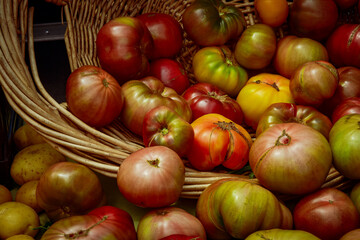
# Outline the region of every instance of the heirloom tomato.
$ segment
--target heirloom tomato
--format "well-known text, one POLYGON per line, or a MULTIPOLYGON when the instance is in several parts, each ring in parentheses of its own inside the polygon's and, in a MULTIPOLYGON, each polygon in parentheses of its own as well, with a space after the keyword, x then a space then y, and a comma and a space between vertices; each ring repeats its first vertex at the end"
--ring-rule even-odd
POLYGON ((293 213, 295 229, 306 231, 313 234, 321 239, 332 240, 337 240, 346 233, 359 227, 360 227, 360 216, 355 206, 348 195, 341 191, 335 188, 323 188, 312 193, 302 198, 295 206, 293 213))
POLYGON ((240 91, 236 99, 240 106, 244 114, 244 122, 255 130, 256 130, 260 118, 263 113, 271 104, 279 102, 294 103, 294 101, 289 88, 290 80, 280 75, 276 74, 265 73, 261 73, 254 76, 249 79, 244 87, 240 91))
POLYGON ((142 135, 143 120, 147 112, 156 107, 164 105, 170 108, 180 115, 185 121, 189 122, 191 119, 191 110, 189 105, 184 98, 176 93, 176 91, 171 88, 166 87, 160 80, 151 76, 149 76, 139 80, 130 80, 122 85, 122 91, 125 99, 123 109, 120 115, 120 119, 125 126, 134 133, 140 136, 142 135))
POLYGON ((175 60, 166 58, 163 58, 152 61, 150 64, 150 68, 149 75, 157 78, 163 82, 165 86, 173 89, 180 95, 189 87, 190 83, 187 75, 183 67, 180 63, 175 60))
POLYGON ((186 99, 189 104, 192 111, 192 122, 198 118, 203 115, 210 113, 218 113, 231 120, 238 124, 241 124, 243 120, 243 113, 238 103, 224 92, 214 85, 209 83, 198 83, 191 86, 184 92, 182 96, 186 99))
POLYGON ((336 121, 331 130, 329 136, 329 140, 333 154, 333 163, 335 168, 343 175, 348 178, 353 179, 360 179, 360 133, 359 129, 360 125, 360 114, 350 114, 342 117, 336 121))
POLYGON ((287 0, 255 0, 254 2, 254 6, 258 16, 261 22, 268 25, 272 27, 278 27, 282 25, 286 20, 288 16, 289 10, 289 8, 287 0))
POLYGON ((176 202, 180 196, 185 179, 185 169, 183 161, 176 152, 165 146, 151 146, 139 150, 130 154, 123 162, 120 166, 117 175, 117 184, 120 191, 125 198, 130 202, 140 207, 164 207, 172 204, 176 202))
POLYGON ((223 3, 221 0, 195 0, 187 7, 182 15, 182 21, 185 31, 188 35, 197 45, 206 46, 222 45, 231 40, 237 39, 246 27, 246 22, 243 14, 240 9, 232 5, 223 3))
POLYGON ((303 64, 296 69, 292 76, 290 80, 290 90, 295 101, 298 104, 317 106, 321 105, 325 99, 331 98, 334 94, 338 85, 339 79, 339 75, 337 70, 331 63, 324 61, 312 61, 303 64))
POLYGON ((75 215, 82 215, 93 209, 100 206, 105 203, 105 197, 100 180, 96 174, 91 169, 84 165, 73 162, 62 162, 51 165, 42 175, 38 183, 36 191, 36 196, 39 206, 46 211, 46 213, 51 220, 55 221, 67 217, 75 215))
POLYGON ((127 80, 138 79, 145 76, 149 69, 149 63, 148 59, 153 47, 153 39, 148 29, 142 21, 134 17, 129 17, 122 16, 113 19, 101 27, 97 34, 96 43, 96 51, 102 68, 113 76, 121 84, 127 80))
POLYGON ((231 51, 227 46, 212 46, 210 47, 205 47, 197 51, 194 56, 192 62, 193 69, 195 77, 198 82, 203 82, 210 83, 218 87, 232 97, 236 96, 240 90, 245 84, 248 79, 248 75, 245 69, 240 66, 234 57, 234 55, 231 51))
POLYGON ((197 240, 206 240, 206 233, 204 228, 201 222, 193 215, 181 208, 177 207, 165 207, 151 210, 147 213, 140 219, 138 224, 137 231, 138 240, 161 239, 170 239, 174 240, 178 239, 197 240), (194 237, 182 238, 171 238, 170 235, 200 236, 198 238, 194 237))
POLYGON ((209 239, 216 240, 239 239, 243 239, 252 233, 258 230, 278 228, 285 229, 291 229, 293 224, 292 214, 288 208, 278 200, 273 193, 259 185, 246 181, 246 179, 232 178, 228 178, 215 181, 202 192, 196 204, 196 215, 203 225, 207 233, 209 239))
POLYGON ((359 182, 355 184, 352 188, 350 192, 350 197, 352 201, 356 207, 359 213, 360 213, 360 184, 359 182))
POLYGON ((321 239, 310 233, 305 231, 299 230, 287 229, 283 229, 275 228, 277 229, 261 230, 257 231, 249 235, 245 240, 262 240, 267 239, 286 240, 321 240, 321 239))
POLYGON ((168 107, 164 106, 160 106, 151 110, 146 114, 144 118, 142 135, 143 139, 143 142, 146 147, 153 146, 164 146, 168 147, 173 150, 181 157, 185 155, 188 151, 190 147, 190 144, 193 140, 194 136, 194 132, 192 127, 190 123, 186 121, 179 115, 174 111, 168 107))
POLYGON ((177 234, 173 234, 175 235, 171 235, 167 237, 162 238, 159 240, 203 240, 199 237, 193 236, 189 236, 177 234))
POLYGON ((288 22, 292 33, 300 37, 307 37, 319 41, 326 39, 331 33, 335 27, 338 19, 338 10, 337 6, 333 0, 294 0, 292 5, 290 9, 288 22))
POLYGON ((337 120, 346 115, 353 114, 360 114, 360 97, 351 97, 353 98, 348 98, 342 101, 334 110, 332 114, 332 121, 334 124, 337 120))
POLYGON ((355 67, 360 68, 360 24, 342 24, 335 29, 332 33, 327 40, 326 45, 330 60, 336 67, 351 66, 355 67))
POLYGON ((256 136, 258 136, 267 129, 277 124, 282 123, 290 123, 288 122, 300 123, 309 126, 323 134, 327 138, 332 127, 332 123, 330 119, 325 115, 320 112, 315 108, 310 106, 298 105, 291 103, 274 103, 267 108, 262 115, 259 121, 258 126, 256 130, 256 136))
POLYGON ((213 113, 201 116, 191 123, 194 130, 194 140, 191 144, 191 148, 188 152, 187 157, 193 167, 198 170, 212 170, 217 166, 222 165, 229 169, 236 170, 240 169, 245 166, 248 161, 248 155, 252 142, 251 136, 249 134, 243 127, 233 122, 229 119, 219 114, 213 113))
POLYGON ((42 236, 41 240, 49 240, 56 239, 60 240, 73 239, 81 239, 94 240, 119 239, 136 240, 136 232, 133 220, 129 213, 121 209, 111 206, 103 206, 93 210, 86 215, 80 215, 68 217, 55 222, 48 229, 42 236))
POLYGON ((276 50, 277 39, 276 38, 275 31, 269 26, 265 24, 259 24, 259 23, 250 26, 244 30, 236 44, 235 49, 235 58, 240 65, 248 69, 261 69, 267 67, 271 62, 276 50))
POLYGON ((275 68, 278 73, 285 77, 290 78, 297 68, 303 64, 307 62, 320 60, 327 61, 329 60, 327 49, 319 42, 315 40, 308 38, 304 38, 293 35, 288 35, 278 41, 277 48, 274 58, 273 63, 275 68))
POLYGON ((261 185, 275 192, 286 194, 304 194, 309 193, 321 187, 325 181, 330 169, 332 165, 332 153, 328 141, 321 133, 310 127, 299 123, 279 123, 267 129, 256 138, 250 150, 249 157, 249 163, 253 172, 261 185))
POLYGON ((348 232, 342 236, 339 240, 356 240, 360 239, 360 229, 358 228, 359 229, 355 229, 348 232))
POLYGON ((157 13, 154 12, 150 13, 145 13, 137 16, 146 26, 148 28, 153 40, 154 45, 151 51, 149 58, 153 60, 153 59, 164 58, 171 58, 176 56, 180 51, 182 47, 182 43, 183 37, 182 28, 179 22, 175 18, 168 14, 162 13, 157 13))
POLYGON ((102 127, 109 124, 119 116, 123 106, 124 98, 119 83, 108 73, 99 67, 87 65, 89 66, 83 66, 77 69, 69 75, 66 84, 66 101, 69 109, 74 115, 87 124, 94 127, 102 127))

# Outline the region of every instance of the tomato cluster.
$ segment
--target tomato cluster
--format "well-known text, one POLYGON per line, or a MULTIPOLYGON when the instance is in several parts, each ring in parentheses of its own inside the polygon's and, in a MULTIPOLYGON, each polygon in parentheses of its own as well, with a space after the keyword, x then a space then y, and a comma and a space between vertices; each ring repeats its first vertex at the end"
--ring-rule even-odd
MULTIPOLYGON (((103 239, 96 234, 103 233, 119 239, 262 239, 275 236, 279 239, 338 239, 347 234, 358 235, 355 229, 360 228, 359 202, 360 188, 353 187, 351 196, 337 189, 323 187, 333 166, 345 179, 360 180, 360 45, 359 22, 339 24, 340 12, 356 5, 358 1, 322 0, 255 0, 253 4, 258 21, 250 26, 238 6, 219 0, 194 0, 184 11, 180 22, 170 15, 161 13, 148 13, 133 17, 118 17, 109 21, 97 32, 96 49, 101 67, 85 66, 75 70, 68 78, 66 93, 68 108, 77 117, 88 125, 99 129, 118 121, 143 142, 143 148, 130 154, 121 164, 117 173, 117 186, 123 197, 138 207, 151 209, 140 221, 136 231, 131 217, 123 210, 109 206, 100 208, 102 192, 92 189, 95 200, 79 203, 83 198, 72 197, 71 212, 67 215, 57 208, 63 204, 43 193, 55 187, 44 181, 39 183, 39 203, 57 222, 44 234, 43 239, 60 234, 89 234, 88 239, 103 239), (196 204, 195 215, 171 206, 179 200, 184 186, 187 167, 197 171, 214 171, 235 173, 247 168, 248 174, 219 180, 215 179, 201 194, 196 204), (191 67, 187 68, 177 60, 184 50, 184 35, 197 49, 191 57, 191 67), (285 194, 298 197, 293 209, 277 198, 285 194), (286 36, 279 34, 282 26, 287 27, 286 36), (251 176, 257 179, 258 184, 246 180, 251 176)), ((50 181, 62 179, 47 172, 43 177, 50 181)), ((57 173, 66 174, 60 169, 57 173)))

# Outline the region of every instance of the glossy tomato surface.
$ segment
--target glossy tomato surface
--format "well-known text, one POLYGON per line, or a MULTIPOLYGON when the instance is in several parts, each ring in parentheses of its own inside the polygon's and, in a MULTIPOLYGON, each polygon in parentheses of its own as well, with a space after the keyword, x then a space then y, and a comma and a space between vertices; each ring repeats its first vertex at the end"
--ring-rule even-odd
POLYGON ((139 79, 145 76, 149 69, 149 63, 148 59, 153 47, 153 39, 147 27, 138 19, 134 17, 129 17, 121 16, 123 17, 118 17, 111 20, 101 27, 97 34, 96 41, 96 51, 102 68, 108 72, 121 84, 132 79, 139 79))
POLYGON ((146 26, 148 28, 153 39, 154 44, 149 58, 153 60, 153 59, 164 58, 172 58, 176 56, 180 51, 182 47, 183 35, 182 27, 178 21, 172 16, 168 14, 151 12, 152 13, 145 13, 137 16, 146 26))
POLYGON ((303 239, 310 240, 322 240, 320 239, 314 235, 308 232, 300 230, 286 229, 282 229, 276 228, 278 229, 260 230, 255 232, 249 235, 245 240, 259 240, 266 239, 287 240, 305 240, 303 239))
POLYGON ((285 23, 286 20, 288 16, 289 10, 288 2, 285 0, 255 0, 254 2, 254 6, 257 13, 261 22, 268 25, 272 27, 278 27, 285 23))
POLYGON ((238 38, 245 28, 246 24, 243 13, 237 8, 229 4, 226 4, 220 0, 197 0, 192 2, 190 6, 187 7, 182 15, 182 21, 184 28, 190 39, 192 39, 197 45, 206 46, 211 46, 222 45, 226 43, 230 40, 234 40, 238 38))
POLYGON ((171 109, 165 106, 159 106, 149 111, 145 116, 143 124, 143 129, 142 134, 144 146, 148 147, 151 146, 164 146, 168 147, 173 150, 181 157, 185 155, 189 150, 194 137, 194 131, 190 123, 186 121, 179 115, 171 109))
POLYGON ((185 179, 185 169, 183 161, 176 152, 165 146, 154 146, 141 149, 129 155, 120 166, 117 175, 117 184, 120 191, 125 198, 130 202, 140 207, 163 207, 168 206, 176 202, 180 196, 185 179))
POLYGON ((223 91, 216 86, 212 84, 208 83, 196 83, 188 88, 182 95, 187 101, 192 111, 192 122, 201 116, 210 113, 218 113, 231 120, 240 125, 243 121, 243 113, 239 104, 239 103, 229 96, 223 91))
POLYGON ((333 240, 337 240, 346 233, 359 227, 360 225, 360 218, 356 208, 347 194, 335 188, 324 188, 308 195, 302 198, 296 205, 293 212, 295 228, 309 232, 322 239, 333 240))
POLYGON ((360 114, 360 97, 351 97, 353 98, 348 98, 341 102, 334 110, 332 114, 332 122, 334 123, 342 117, 349 114, 360 114))
POLYGON ((236 99, 240 106, 244 114, 244 122, 249 126, 256 130, 260 118, 263 113, 271 104, 279 102, 294 103, 294 101, 289 88, 290 80, 282 76, 277 74, 265 73, 261 73, 252 77, 248 80, 246 84, 240 91, 236 99))
POLYGON ((111 75, 99 67, 87 65, 88 66, 83 66, 77 69, 69 75, 66 84, 66 100, 69 110, 78 118, 89 125, 95 127, 101 127, 109 124, 119 116, 123 106, 124 98, 120 84, 111 75))
POLYGON ((194 56, 192 60, 192 65, 195 77, 198 82, 203 82, 213 84, 232 97, 235 97, 241 89, 245 84, 248 79, 248 75, 246 70, 240 66, 234 57, 234 55, 230 48, 226 46, 212 46, 208 47, 205 47, 197 51, 194 56))
POLYGON ((250 134, 241 126, 233 122, 229 119, 219 114, 211 113, 212 114, 207 114, 200 117, 193 122, 191 124, 194 130, 194 140, 188 153, 187 157, 193 167, 198 170, 207 171, 211 170, 220 165, 222 165, 230 169, 235 170, 240 169, 245 166, 248 161, 248 156, 249 150, 252 144, 252 140, 250 134))

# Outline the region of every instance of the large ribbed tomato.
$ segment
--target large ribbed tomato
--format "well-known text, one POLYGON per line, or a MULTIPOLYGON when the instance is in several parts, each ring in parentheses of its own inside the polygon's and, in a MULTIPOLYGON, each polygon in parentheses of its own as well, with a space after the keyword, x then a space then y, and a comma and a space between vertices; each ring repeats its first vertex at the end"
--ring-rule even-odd
POLYGON ((252 142, 251 136, 249 134, 243 127, 233 122, 229 119, 219 114, 213 113, 201 116, 191 124, 194 130, 194 140, 188 153, 187 156, 190 162, 195 169, 202 170, 212 170, 217 166, 221 165, 234 170, 241 169, 248 161, 248 155, 252 142))
POLYGON ((241 90, 238 95, 236 99, 244 113, 244 120, 246 124, 250 126, 254 129, 256 129, 259 121, 262 114, 271 104, 279 102, 294 103, 294 101, 289 88, 290 80, 277 74, 261 73, 250 78, 246 84, 241 90))

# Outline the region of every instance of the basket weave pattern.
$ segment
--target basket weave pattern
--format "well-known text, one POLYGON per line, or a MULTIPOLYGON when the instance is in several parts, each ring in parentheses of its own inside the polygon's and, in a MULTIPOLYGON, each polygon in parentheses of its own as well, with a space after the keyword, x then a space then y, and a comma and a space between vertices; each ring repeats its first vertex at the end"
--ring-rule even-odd
MULTIPOLYGON (((0 4, 0 79, 2 88, 10 104, 16 112, 54 147, 64 155, 104 175, 115 178, 120 164, 131 153, 143 147, 142 141, 130 132, 118 121, 102 129, 94 129, 83 123, 68 111, 66 104, 57 102, 47 93, 42 84, 37 71, 32 30, 34 9, 28 9, 28 2, 24 0, 2 0, 0 4), (30 67, 25 63, 25 44, 28 44, 30 67), (28 42, 24 41, 27 36, 28 42)), ((148 12, 160 12, 170 14, 181 22, 182 13, 192 0, 139 0, 135 1, 115 0, 72 0, 63 8, 68 26, 65 36, 65 40, 70 66, 72 71, 81 66, 86 65, 100 66, 96 55, 95 44, 96 34, 105 23, 117 16, 134 16, 148 12)), ((187 167, 185 183, 181 197, 187 198, 198 198, 203 190, 210 184, 219 179, 233 177, 242 178, 258 184, 257 179, 250 179, 246 174, 240 175, 216 172, 200 172, 187 167)), ((195 81, 191 72, 191 59, 198 47, 184 35, 184 46, 177 59, 184 67, 191 81, 195 81)), ((252 25, 257 22, 253 1, 245 0, 235 0, 226 2, 237 7, 243 12, 248 25, 252 25)), ((323 187, 345 188, 351 184, 350 180, 346 179, 333 168, 332 168, 323 187)), ((279 31, 280 36, 283 31, 279 31)))

